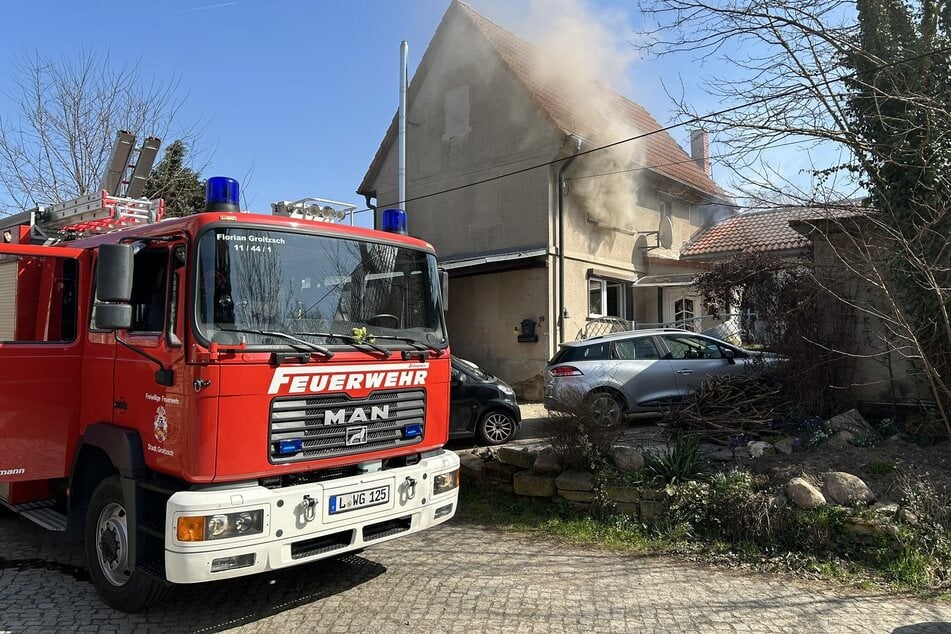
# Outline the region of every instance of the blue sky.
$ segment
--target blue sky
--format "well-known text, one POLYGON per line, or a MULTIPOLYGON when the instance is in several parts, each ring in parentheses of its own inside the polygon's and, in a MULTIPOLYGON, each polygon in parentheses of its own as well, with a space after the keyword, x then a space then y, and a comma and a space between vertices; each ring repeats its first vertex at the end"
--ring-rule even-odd
MULTIPOLYGON (((449 4, 449 0, 353 0, 342 2, 291 0, 200 0, 52 2, 39 0, 6 4, 0 36, 0 93, 10 92, 14 59, 25 50, 74 55, 84 48, 101 52, 108 50, 113 64, 138 63, 144 79, 177 80, 185 103, 178 119, 183 127, 202 121, 203 176, 228 175, 242 180, 251 210, 267 213, 271 201, 316 196, 364 204, 354 193, 397 107, 398 50, 401 39, 409 40, 411 75, 449 4)), ((682 72, 689 87, 694 67, 674 60, 661 63, 634 62, 625 77, 618 77, 614 87, 648 108, 662 123, 668 120, 670 105, 658 82, 661 70, 668 78, 682 72)), ((528 14, 528 2, 493 0, 471 0, 475 9, 526 36, 518 26, 528 14)), ((629 0, 581 0, 596 15, 614 11, 620 47, 633 37, 633 3, 629 0)), ((11 107, 6 97, 0 95, 0 115, 8 115, 11 107)), ((686 129, 674 137, 686 146, 686 129)), ((698 107, 704 107, 702 95, 694 94, 698 107)))

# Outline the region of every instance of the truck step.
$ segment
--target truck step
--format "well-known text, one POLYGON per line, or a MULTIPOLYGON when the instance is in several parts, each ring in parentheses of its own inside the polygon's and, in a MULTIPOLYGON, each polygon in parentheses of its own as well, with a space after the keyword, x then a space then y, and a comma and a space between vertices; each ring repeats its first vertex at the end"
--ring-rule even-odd
POLYGON ((170 496, 176 492, 182 490, 181 486, 177 481, 158 477, 147 480, 143 480, 138 483, 141 488, 145 490, 151 491, 170 496))
POLYGON ((163 522, 146 522, 139 525, 139 529, 145 533, 152 536, 163 540, 164 544, 165 531, 163 522))
POLYGON ((47 530, 57 532, 65 532, 67 528, 67 515, 55 508, 56 500, 41 500, 15 505, 8 504, 4 502, 4 506, 6 506, 23 517, 44 528, 47 530))

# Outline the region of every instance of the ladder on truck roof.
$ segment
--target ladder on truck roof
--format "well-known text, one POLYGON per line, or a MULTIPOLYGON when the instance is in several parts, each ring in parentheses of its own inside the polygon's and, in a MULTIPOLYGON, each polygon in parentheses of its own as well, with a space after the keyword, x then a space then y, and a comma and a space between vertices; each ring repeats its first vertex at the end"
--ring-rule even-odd
POLYGON ((4 243, 12 240, 12 230, 29 226, 29 241, 34 244, 54 244, 83 237, 105 233, 133 225, 157 222, 164 216, 164 200, 140 198, 160 144, 159 138, 148 137, 139 148, 135 148, 135 136, 125 131, 119 131, 116 144, 99 192, 82 195, 71 200, 49 205, 41 205, 25 212, 0 219, 0 237, 4 243), (137 160, 129 162, 135 152, 137 160))

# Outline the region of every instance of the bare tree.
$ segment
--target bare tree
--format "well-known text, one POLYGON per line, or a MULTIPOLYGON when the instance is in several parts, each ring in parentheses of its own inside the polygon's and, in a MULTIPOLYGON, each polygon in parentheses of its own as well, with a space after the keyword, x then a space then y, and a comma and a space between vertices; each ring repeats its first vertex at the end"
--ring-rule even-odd
POLYGON ((951 437, 951 254, 949 250, 951 191, 951 87, 948 82, 951 5, 945 0, 834 0, 826 3, 809 0, 644 0, 643 10, 659 25, 645 49, 659 55, 692 52, 725 71, 707 78, 703 87, 724 106, 715 114, 696 114, 682 98, 677 104, 681 114, 696 118, 726 148, 724 165, 732 172, 733 185, 748 196, 752 207, 792 204, 815 211, 811 230, 822 236, 838 268, 871 290, 858 297, 814 276, 825 291, 865 320, 874 344, 867 354, 874 357, 897 355, 911 361, 932 394, 947 433, 951 437), (821 147, 830 158, 808 170, 812 183, 798 187, 771 166, 777 148, 793 148, 800 153, 821 147))
MULTIPOLYGON (((4 203, 10 213, 39 204, 59 202, 93 191, 98 188, 112 150, 117 130, 126 130, 138 136, 153 135, 164 139, 178 123, 176 118, 183 102, 176 81, 162 82, 143 80, 136 65, 113 66, 108 55, 86 51, 75 58, 24 53, 19 56, 15 70, 15 87, 10 95, 14 113, 0 119, 0 185, 4 203)), ((175 138, 188 140, 196 134, 194 128, 176 131, 175 138)))

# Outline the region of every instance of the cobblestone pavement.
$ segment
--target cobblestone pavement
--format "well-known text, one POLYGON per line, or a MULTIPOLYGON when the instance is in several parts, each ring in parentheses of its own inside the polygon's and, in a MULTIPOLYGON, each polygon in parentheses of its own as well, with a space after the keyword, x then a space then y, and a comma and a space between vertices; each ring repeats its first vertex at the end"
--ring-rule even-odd
POLYGON ((175 589, 166 602, 144 613, 126 616, 103 605, 87 580, 80 546, 49 544, 31 525, 3 510, 0 519, 0 632, 88 631, 93 632, 213 632, 231 630, 254 632, 522 632, 801 632, 951 632, 951 605, 894 598, 870 593, 842 594, 776 577, 739 575, 684 563, 665 557, 639 557, 587 550, 454 523, 408 538, 378 545, 357 556, 330 563, 318 563, 249 578, 175 589))

